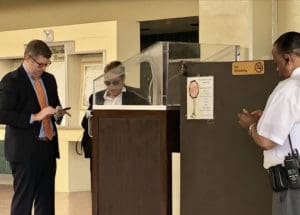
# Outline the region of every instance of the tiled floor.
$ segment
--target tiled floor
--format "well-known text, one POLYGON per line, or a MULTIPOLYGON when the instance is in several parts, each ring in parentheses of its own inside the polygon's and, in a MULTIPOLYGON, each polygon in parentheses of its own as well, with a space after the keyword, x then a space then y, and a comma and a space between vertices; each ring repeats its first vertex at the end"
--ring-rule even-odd
MULTIPOLYGON (((90 215, 92 214, 91 203, 91 192, 74 192, 70 193, 56 193, 55 199, 56 215, 90 215)), ((0 185, 0 214, 3 215, 9 215, 10 213, 10 206, 11 200, 13 193, 12 185, 0 185)))

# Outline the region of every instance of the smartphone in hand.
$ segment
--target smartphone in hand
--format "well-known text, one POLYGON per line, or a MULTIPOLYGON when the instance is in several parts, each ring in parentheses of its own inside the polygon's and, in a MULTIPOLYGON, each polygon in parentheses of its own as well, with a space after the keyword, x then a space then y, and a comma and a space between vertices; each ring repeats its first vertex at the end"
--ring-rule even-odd
POLYGON ((57 124, 61 124, 61 122, 65 114, 68 114, 66 115, 71 116, 71 114, 66 111, 71 109, 71 107, 65 107, 67 108, 63 108, 59 110, 55 115, 54 113, 54 117, 57 124))
POLYGON ((71 116, 71 114, 66 111, 71 109, 71 107, 67 107, 62 109, 61 108, 62 115, 67 114, 69 116, 71 116))

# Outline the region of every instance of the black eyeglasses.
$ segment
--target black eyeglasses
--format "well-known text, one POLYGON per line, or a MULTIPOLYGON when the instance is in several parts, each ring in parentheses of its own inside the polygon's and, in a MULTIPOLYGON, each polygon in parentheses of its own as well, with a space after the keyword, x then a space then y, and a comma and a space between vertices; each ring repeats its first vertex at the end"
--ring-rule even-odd
POLYGON ((121 80, 111 80, 109 81, 104 81, 105 85, 107 85, 108 86, 112 84, 114 86, 115 86, 119 85, 120 81, 121 80))
POLYGON ((31 57, 36 64, 37 64, 39 68, 46 67, 48 67, 51 63, 51 61, 50 61, 46 64, 42 63, 39 63, 35 58, 31 56, 31 57))

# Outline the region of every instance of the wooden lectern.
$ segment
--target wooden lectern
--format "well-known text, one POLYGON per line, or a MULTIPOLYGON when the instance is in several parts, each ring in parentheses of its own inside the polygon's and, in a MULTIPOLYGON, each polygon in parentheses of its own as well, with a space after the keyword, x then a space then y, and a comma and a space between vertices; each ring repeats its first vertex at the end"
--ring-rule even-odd
POLYGON ((92 180, 92 207, 93 215, 171 215, 171 151, 178 151, 179 143, 179 110, 94 110, 92 122, 93 142, 93 154, 92 167, 93 171, 92 180))

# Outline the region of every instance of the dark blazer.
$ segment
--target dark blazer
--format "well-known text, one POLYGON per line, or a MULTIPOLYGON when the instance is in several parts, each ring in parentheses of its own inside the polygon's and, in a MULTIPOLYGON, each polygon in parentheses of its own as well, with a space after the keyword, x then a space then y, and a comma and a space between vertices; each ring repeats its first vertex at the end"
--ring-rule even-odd
MULTIPOLYGON (((128 89, 130 88, 125 86, 126 87, 126 91, 122 93, 122 105, 149 105, 149 102, 145 99, 138 95, 134 92, 128 89)), ((83 136, 81 141, 82 145, 85 155, 86 158, 90 158, 92 154, 92 140, 90 136, 88 134, 88 121, 85 115, 82 120, 81 124, 84 129, 84 131, 83 136)), ((104 100, 103 96, 105 92, 105 90, 96 93, 95 98, 97 106, 98 105, 102 105, 104 104, 104 100)), ((92 110, 93 102, 93 95, 90 95, 89 100, 89 105, 88 110, 92 110)))
MULTIPOLYGON (((36 121, 31 124, 30 121, 31 114, 38 113, 41 109, 34 89, 22 65, 17 69, 7 74, 3 78, 0 83, 0 124, 6 124, 5 135, 5 156, 7 160, 12 162, 25 161, 30 158, 33 148, 33 144, 35 144, 38 137, 41 125, 41 121, 36 121)), ((53 107, 60 105, 60 103, 57 91, 57 86, 55 78, 52 74, 45 72, 44 71, 41 77, 46 88, 49 105, 53 107)), ((58 145, 57 130, 54 117, 50 117, 56 134, 53 139, 53 144, 55 144, 55 157, 59 157, 59 150, 58 145)))

